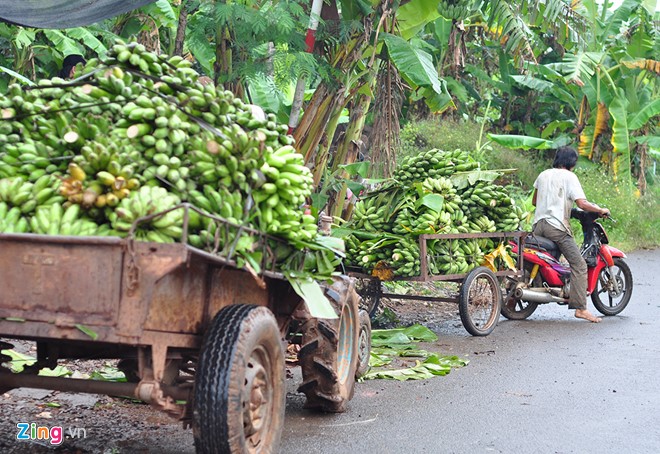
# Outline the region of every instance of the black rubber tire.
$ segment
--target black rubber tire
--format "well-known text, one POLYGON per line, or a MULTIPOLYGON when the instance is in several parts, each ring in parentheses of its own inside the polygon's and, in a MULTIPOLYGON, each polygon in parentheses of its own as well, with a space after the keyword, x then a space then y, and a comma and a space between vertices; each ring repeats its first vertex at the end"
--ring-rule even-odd
MULTIPOLYGON (((514 281, 506 280, 507 284, 511 284, 510 287, 503 289, 504 292, 501 313, 504 317, 510 320, 522 320, 526 319, 532 315, 538 307, 538 303, 525 301, 515 298, 509 293, 512 293, 514 281)), ((542 287, 542 281, 540 275, 537 275, 532 285, 535 287, 542 287)), ((524 281, 528 282, 531 275, 531 268, 526 265, 524 281)))
POLYGON ((633 289, 633 279, 631 270, 625 261, 618 257, 614 259, 614 274, 619 287, 619 292, 613 295, 609 290, 607 284, 609 280, 610 271, 607 267, 603 268, 599 274, 597 283, 593 293, 591 295, 591 299, 596 309, 602 314, 606 316, 611 316, 616 315, 623 311, 628 304, 631 298, 633 289), (600 296, 607 296, 608 302, 602 300, 600 296), (622 298, 615 303, 614 298, 622 298))
POLYGON ((468 332, 475 336, 485 336, 491 333, 497 324, 500 314, 502 297, 501 292, 500 285, 496 276, 491 270, 485 267, 477 267, 470 272, 463 282, 459 292, 459 312, 463 325, 468 332), (480 312, 486 317, 475 318, 480 312))
POLYGON ((276 320, 270 310, 264 307, 245 305, 232 305, 224 308, 215 316, 205 336, 196 370, 193 398, 193 430, 196 452, 205 454, 272 453, 278 452, 285 412, 285 377, 284 354, 281 336, 276 320))
POLYGON ((369 315, 365 310, 359 310, 359 319, 360 325, 358 339, 358 358, 356 370, 356 379, 361 378, 369 369, 369 365, 371 345, 371 323, 369 315))
POLYGON ((361 300, 359 305, 360 309, 364 310, 368 313, 369 317, 373 319, 379 307, 382 293, 382 282, 377 278, 360 278, 356 280, 356 290, 360 296, 361 300))
POLYGON ((355 291, 353 280, 345 277, 335 279, 331 287, 324 287, 324 293, 340 318, 334 319, 309 319, 302 330, 302 346, 298 354, 299 363, 302 371, 303 381, 298 390, 307 396, 305 408, 328 412, 345 412, 349 400, 353 397, 358 356, 359 317, 358 312, 359 295, 355 291))
POLYGON ((511 297, 504 300, 502 305, 501 314, 506 318, 510 320, 522 320, 526 319, 532 315, 538 307, 538 303, 524 301, 511 297))

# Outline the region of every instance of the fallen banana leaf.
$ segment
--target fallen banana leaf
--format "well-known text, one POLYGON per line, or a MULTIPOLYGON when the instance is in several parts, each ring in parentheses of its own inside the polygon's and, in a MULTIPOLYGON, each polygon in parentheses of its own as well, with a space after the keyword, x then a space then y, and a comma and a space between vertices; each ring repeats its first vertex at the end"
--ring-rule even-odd
POLYGON ((115 367, 107 365, 100 370, 94 371, 90 374, 90 379, 95 380, 114 382, 126 382, 127 380, 124 373, 115 367))
POLYGON ((75 327, 82 332, 88 336, 93 340, 95 340, 98 338, 98 334, 96 332, 89 328, 85 326, 80 324, 76 324, 75 327))
POLYGON ((418 348, 414 343, 421 341, 433 342, 437 339, 437 335, 422 325, 418 324, 405 328, 372 331, 372 347, 369 364, 371 370, 359 380, 378 379, 389 379, 401 381, 425 379, 448 374, 452 368, 464 367, 469 361, 453 356, 443 356, 418 348), (391 365, 396 358, 412 358, 421 358, 416 361, 414 366, 405 368, 393 369, 386 369, 385 366, 391 365))
POLYGON ((73 372, 67 368, 63 366, 56 366, 54 369, 46 368, 41 369, 38 374, 39 376, 54 377, 63 377, 67 376, 72 375, 73 372))
MULTIPOLYGON (((408 342, 415 342, 420 341, 429 342, 433 342, 438 339, 436 334, 425 326, 419 324, 415 324, 405 328, 401 328, 382 330, 372 330, 372 345, 374 340, 378 342, 385 341, 392 339, 394 340, 403 339, 402 335, 408 338, 408 342)), ((396 342, 399 343, 406 343, 404 342, 396 342)))
POLYGON ((13 350, 2 350, 1 353, 7 355, 13 359, 9 363, 10 367, 13 372, 18 373, 22 372, 24 367, 34 364, 36 362, 36 358, 26 355, 20 353, 13 350))

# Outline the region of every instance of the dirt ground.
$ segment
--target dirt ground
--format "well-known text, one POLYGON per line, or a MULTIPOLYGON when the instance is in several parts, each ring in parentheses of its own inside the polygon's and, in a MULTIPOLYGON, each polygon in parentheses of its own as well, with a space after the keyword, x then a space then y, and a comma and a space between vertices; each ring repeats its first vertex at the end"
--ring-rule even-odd
MULTIPOLYGON (((0 396, 0 453, 23 454, 52 452, 65 453, 101 453, 106 454, 137 453, 194 451, 191 431, 182 431, 179 423, 163 413, 154 410, 148 405, 126 399, 97 395, 64 393, 53 391, 21 388, 12 390, 0 396), (45 440, 17 440, 18 423, 34 423, 38 426, 63 427, 64 443, 55 447, 45 440)), ((380 327, 406 326, 419 322, 437 332, 453 331, 462 328, 456 303, 430 303, 406 300, 382 300, 381 304, 390 317, 383 317, 381 308, 378 320, 385 320, 380 327)), ((89 374, 104 367, 108 363, 113 366, 116 362, 95 360, 91 361, 61 361, 60 363, 76 374, 89 374)), ((286 399, 303 399, 304 395, 294 392, 299 383, 293 383, 300 374, 289 374, 287 390, 291 390, 286 399)), ((17 351, 34 356, 36 352, 33 343, 12 341, 17 351)))

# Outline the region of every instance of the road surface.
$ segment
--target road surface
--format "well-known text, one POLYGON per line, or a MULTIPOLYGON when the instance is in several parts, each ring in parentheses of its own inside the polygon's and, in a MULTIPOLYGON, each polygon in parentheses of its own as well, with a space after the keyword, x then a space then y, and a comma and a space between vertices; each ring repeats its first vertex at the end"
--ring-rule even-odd
POLYGON ((471 364, 444 377, 414 382, 369 381, 359 385, 348 412, 340 415, 314 415, 302 409, 303 399, 289 398, 282 453, 403 453, 659 453, 660 446, 660 250, 632 253, 628 259, 635 281, 632 301, 620 316, 606 318, 598 325, 579 320, 564 306, 544 305, 526 321, 508 321, 503 318, 490 336, 483 338, 470 337, 458 324, 448 324, 449 329, 440 331, 436 351, 468 358, 471 364))
MULTIPOLYGON (((516 322, 502 320, 490 336, 478 338, 468 335, 457 318, 430 326, 440 334, 438 342, 426 346, 429 350, 468 358, 471 364, 444 377, 405 383, 384 380, 368 381, 358 385, 347 414, 321 415, 303 410, 304 396, 295 392, 300 377, 287 380, 289 391, 281 454, 339 454, 496 453, 657 454, 660 450, 660 250, 635 252, 628 259, 635 281, 632 302, 620 316, 606 318, 598 325, 575 319, 565 306, 551 305, 542 306, 529 320, 516 322)), ((100 396, 22 389, 0 396, 0 453, 52 453, 47 443, 16 441, 16 424, 22 421, 73 428, 80 437, 68 438, 56 452, 67 453, 194 453, 193 434, 168 417, 146 405, 100 396), (48 406, 55 401, 59 407, 48 406)))

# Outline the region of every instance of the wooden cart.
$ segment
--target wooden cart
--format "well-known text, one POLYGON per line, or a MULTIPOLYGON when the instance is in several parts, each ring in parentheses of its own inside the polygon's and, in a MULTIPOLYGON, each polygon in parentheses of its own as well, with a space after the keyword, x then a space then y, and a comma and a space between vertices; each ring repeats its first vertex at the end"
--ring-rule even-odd
POLYGON ((441 239, 447 240, 458 239, 478 239, 483 238, 516 241, 519 245, 527 232, 507 232, 452 234, 423 234, 419 236, 420 262, 420 275, 413 277, 397 277, 393 279, 398 281, 421 282, 450 281, 460 283, 458 294, 447 296, 429 296, 389 293, 383 292, 382 282, 379 277, 352 270, 348 273, 358 279, 357 289, 363 301, 363 308, 373 317, 378 307, 381 298, 390 298, 437 302, 453 302, 458 304, 462 324, 469 333, 475 336, 486 336, 493 331, 499 319, 503 295, 502 281, 508 277, 522 277, 522 257, 518 257, 516 270, 502 270, 495 272, 484 266, 480 266, 465 274, 433 275, 429 274, 427 241, 441 239))

